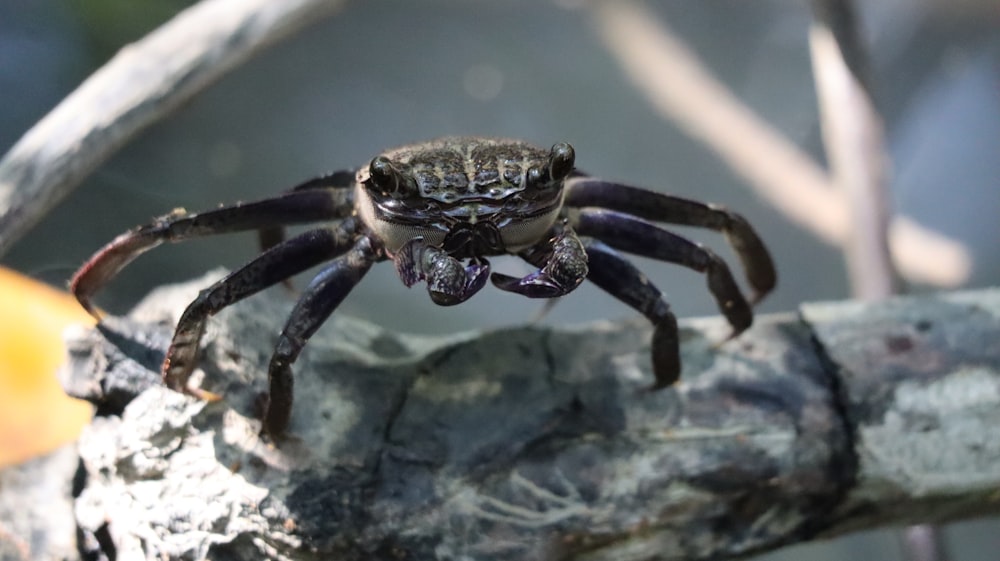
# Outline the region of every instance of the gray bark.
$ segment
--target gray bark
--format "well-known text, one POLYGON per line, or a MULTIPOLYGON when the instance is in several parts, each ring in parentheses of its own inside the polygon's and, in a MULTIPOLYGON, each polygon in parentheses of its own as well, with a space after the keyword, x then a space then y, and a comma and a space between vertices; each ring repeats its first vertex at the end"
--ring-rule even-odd
POLYGON ((220 313, 204 342, 202 387, 225 396, 216 403, 197 401, 160 387, 156 371, 177 316, 205 281, 159 290, 131 315, 73 336, 66 384, 71 392, 94 401, 103 413, 81 437, 79 448, 88 479, 76 503, 77 523, 98 557, 113 546, 119 559, 285 559, 612 560, 703 559, 737 556, 876 525, 948 520, 1000 511, 1000 440, 989 436, 1000 419, 1000 289, 902 299, 875 304, 805 304, 797 314, 763 315, 746 335, 720 346, 728 327, 716 317, 683 323, 684 381, 672 388, 650 394, 649 328, 641 321, 562 328, 523 327, 445 337, 404 336, 349 317, 336 317, 320 330, 296 365, 296 402, 289 439, 276 448, 257 438, 259 406, 269 352, 292 301, 277 290, 220 313))

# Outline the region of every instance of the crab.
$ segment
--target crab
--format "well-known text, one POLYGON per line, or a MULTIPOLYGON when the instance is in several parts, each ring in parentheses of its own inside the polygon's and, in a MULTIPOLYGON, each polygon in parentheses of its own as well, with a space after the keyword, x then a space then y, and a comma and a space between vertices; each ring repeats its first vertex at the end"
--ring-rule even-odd
POLYGON ((569 143, 557 143, 547 150, 519 140, 476 137, 448 137, 387 150, 356 171, 340 171, 309 180, 275 197, 192 214, 179 209, 118 236, 92 256, 71 278, 70 289, 84 308, 100 320, 91 298, 139 254, 164 242, 177 242, 201 236, 247 230, 259 230, 263 253, 202 291, 181 315, 161 369, 164 381, 169 388, 204 398, 208 393, 188 386, 208 319, 223 308, 329 260, 302 292, 278 338, 268 367, 269 387, 261 433, 279 439, 288 428, 293 400, 292 366, 308 340, 375 263, 390 260, 408 288, 423 280, 433 303, 448 307, 468 300, 490 281, 497 288, 532 298, 556 298, 571 292, 586 279, 644 315, 652 324, 652 389, 668 387, 680 378, 681 366, 677 320, 660 290, 618 251, 685 266, 705 275, 708 288, 732 328, 730 339, 745 331, 753 321, 752 306, 776 286, 776 272, 766 246, 743 217, 722 207, 594 178, 575 169, 575 151, 569 143), (709 249, 659 227, 653 221, 713 229, 725 235, 742 264, 752 295, 745 298, 726 263, 709 249), (492 271, 488 258, 504 254, 518 255, 538 270, 519 278, 492 271), (324 224, 286 240, 284 226, 317 222, 324 224))

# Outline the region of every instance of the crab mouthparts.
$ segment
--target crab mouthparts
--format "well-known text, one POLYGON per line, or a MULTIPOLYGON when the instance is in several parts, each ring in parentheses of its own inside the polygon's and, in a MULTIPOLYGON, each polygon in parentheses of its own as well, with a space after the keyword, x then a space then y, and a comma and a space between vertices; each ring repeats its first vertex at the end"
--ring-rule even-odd
POLYGON ((452 227, 442 242, 442 247, 450 256, 460 259, 505 253, 505 246, 498 227, 493 222, 459 222, 452 227))

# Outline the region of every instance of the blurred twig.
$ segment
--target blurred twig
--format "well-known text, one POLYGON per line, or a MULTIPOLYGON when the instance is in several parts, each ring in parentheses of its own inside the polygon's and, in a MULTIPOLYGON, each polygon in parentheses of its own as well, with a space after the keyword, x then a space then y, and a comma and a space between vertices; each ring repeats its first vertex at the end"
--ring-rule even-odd
POLYGON ((229 70, 250 58, 257 50, 271 44, 301 27, 317 21, 342 4, 342 0, 205 0, 187 9, 140 41, 124 48, 22 137, 0 162, 0 256, 4 253, 92 170, 128 141, 132 136, 168 113, 229 70))
MULTIPOLYGON (((594 19, 600 36, 623 67, 628 77, 662 115, 711 148, 757 192, 790 219, 831 245, 847 247, 854 228, 847 198, 834 188, 830 177, 816 162, 746 106, 705 70, 694 54, 661 22, 642 5, 624 0, 593 4, 594 19)), ((889 245, 901 271, 907 279, 952 287, 963 282, 971 271, 971 259, 963 246, 904 217, 895 217, 889 228, 889 245)))
MULTIPOLYGON (((850 0, 813 0, 814 19, 810 31, 810 45, 824 140, 834 184, 846 195, 854 227, 844 249, 853 296, 867 300, 883 299, 899 293, 901 284, 892 262, 888 241, 888 227, 891 215, 885 170, 888 155, 884 145, 882 120, 876 108, 868 74, 869 62, 865 45, 861 38, 853 6, 850 0)), ((900 531, 900 542, 909 561, 938 561, 945 556, 937 530, 933 525, 921 524, 900 531)))
POLYGON ((900 542, 907 558, 911 561, 939 561, 947 559, 938 526, 931 524, 920 524, 908 527, 900 531, 900 542))
POLYGON ((868 84, 866 53, 859 34, 850 2, 846 0, 817 0, 813 2, 815 18, 810 30, 810 44, 822 131, 833 184, 846 198, 852 229, 843 246, 854 297, 865 299, 881 299, 899 292, 900 284, 892 262, 887 239, 891 213, 886 185, 886 164, 888 156, 883 140, 883 127, 868 84))

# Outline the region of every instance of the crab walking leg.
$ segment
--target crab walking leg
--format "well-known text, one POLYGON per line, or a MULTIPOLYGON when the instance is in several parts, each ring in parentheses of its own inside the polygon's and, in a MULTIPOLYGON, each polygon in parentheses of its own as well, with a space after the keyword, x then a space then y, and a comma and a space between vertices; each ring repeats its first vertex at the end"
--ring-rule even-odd
MULTIPOLYGON (((353 189, 355 173, 349 170, 341 170, 311 179, 287 190, 287 193, 319 189, 344 189, 349 190, 353 189)), ((261 251, 265 251, 285 240, 285 229, 279 225, 262 227, 258 231, 258 240, 261 251)))
POLYGON ((570 222, 581 235, 597 238, 612 247, 630 253, 681 265, 706 274, 707 285, 722 312, 734 329, 730 337, 734 337, 748 328, 752 323, 753 318, 752 309, 743 296, 728 267, 722 259, 706 248, 631 215, 602 209, 584 208, 568 213, 570 222))
POLYGON ((323 323, 379 258, 369 239, 362 236, 348 252, 337 258, 313 278, 294 307, 282 331, 269 364, 269 397, 263 421, 262 432, 274 438, 280 437, 288 426, 293 400, 293 379, 291 368, 307 341, 323 323))
POLYGON ((575 177, 567 180, 564 204, 571 207, 600 207, 633 215, 637 217, 653 221, 708 228, 723 233, 740 259, 753 292, 750 302, 757 303, 775 287, 777 278, 773 261, 765 245, 751 226, 742 216, 723 207, 587 177, 575 177))
POLYGON ((662 292, 654 285, 632 264, 608 246, 596 240, 586 240, 584 244, 591 267, 587 279, 627 305, 639 311, 653 323, 654 329, 651 346, 653 372, 656 381, 651 389, 658 389, 672 385, 680 376, 681 366, 677 320, 663 296, 662 292))
POLYGON ((521 253, 524 259, 540 268, 536 271, 520 279, 499 273, 493 273, 491 277, 493 284, 502 290, 518 293, 531 298, 555 298, 571 292, 588 276, 588 261, 585 249, 573 230, 568 226, 560 225, 553 229, 553 237, 536 245, 521 253))
POLYGON ((271 248, 238 270, 233 272, 200 292, 198 296, 185 310, 179 320, 162 368, 163 382, 172 389, 188 393, 195 393, 186 386, 196 363, 199 344, 209 317, 230 305, 320 263, 342 254, 352 246, 357 225, 356 219, 347 219, 335 228, 327 228, 311 230, 271 248))
POLYGON ((82 266, 70 281, 70 289, 84 308, 93 316, 99 317, 90 301, 92 296, 140 254, 165 242, 176 242, 202 236, 254 229, 279 224, 297 224, 342 218, 352 213, 353 194, 351 190, 307 190, 289 193, 273 198, 247 203, 239 203, 203 213, 187 215, 181 209, 159 218, 150 224, 138 227, 117 237, 101 249, 82 266))

